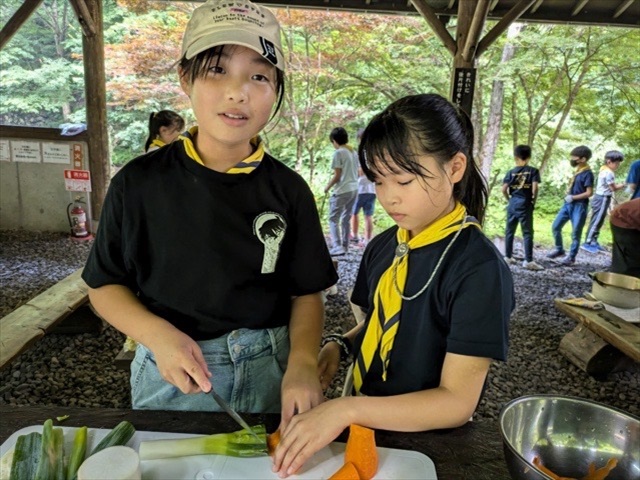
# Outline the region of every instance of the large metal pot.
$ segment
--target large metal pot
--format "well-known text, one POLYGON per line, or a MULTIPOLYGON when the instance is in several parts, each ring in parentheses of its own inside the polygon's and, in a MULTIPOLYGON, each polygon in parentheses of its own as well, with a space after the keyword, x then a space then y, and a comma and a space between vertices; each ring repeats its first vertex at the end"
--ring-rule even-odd
POLYGON ((595 272, 588 275, 592 278, 592 295, 598 300, 610 305, 622 308, 636 308, 640 307, 640 279, 630 276, 608 272, 595 272))
POLYGON ((582 398, 550 395, 530 395, 513 400, 505 405, 501 411, 499 421, 500 432, 503 440, 505 458, 512 480, 547 480, 551 478, 533 466, 533 457, 538 457, 544 466, 559 475, 574 478, 582 478, 587 474, 591 465, 601 469, 611 458, 617 459, 617 466, 607 475, 606 480, 626 480, 637 479, 640 468, 640 418, 606 405, 582 398))

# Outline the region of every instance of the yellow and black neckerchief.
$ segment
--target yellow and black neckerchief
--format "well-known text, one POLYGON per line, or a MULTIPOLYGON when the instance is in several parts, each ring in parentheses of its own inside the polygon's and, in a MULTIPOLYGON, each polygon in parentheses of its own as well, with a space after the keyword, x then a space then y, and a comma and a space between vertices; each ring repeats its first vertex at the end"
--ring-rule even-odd
POLYGON ((578 175, 583 172, 591 169, 590 166, 585 164, 585 165, 580 166, 574 174, 571 181, 569 188, 569 193, 570 191, 573 186, 578 175))
POLYGON ((462 229, 471 226, 482 228, 476 219, 466 215, 466 208, 457 202, 453 211, 437 220, 413 238, 409 238, 409 231, 399 228, 397 232, 398 245, 391 265, 380 277, 374 295, 373 311, 369 320, 361 348, 354 366, 353 376, 354 388, 359 394, 365 376, 370 367, 375 354, 379 353, 383 368, 382 379, 386 381, 389 362, 395 336, 398 330, 403 300, 413 300, 422 294, 428 287, 444 257, 462 229), (441 240, 453 234, 455 234, 444 251, 425 286, 415 296, 407 297, 403 295, 408 272, 409 252, 441 240))
MULTIPOLYGON (((264 149, 264 145, 259 136, 257 136, 251 139, 251 143, 256 150, 248 157, 229 169, 226 173, 231 174, 246 174, 250 173, 258 167, 263 158, 265 153, 264 149)), ((197 152, 192 140, 197 132, 199 127, 195 126, 189 129, 188 133, 184 136, 179 136, 183 141, 187 155, 198 163, 204 166, 204 163, 197 152)))

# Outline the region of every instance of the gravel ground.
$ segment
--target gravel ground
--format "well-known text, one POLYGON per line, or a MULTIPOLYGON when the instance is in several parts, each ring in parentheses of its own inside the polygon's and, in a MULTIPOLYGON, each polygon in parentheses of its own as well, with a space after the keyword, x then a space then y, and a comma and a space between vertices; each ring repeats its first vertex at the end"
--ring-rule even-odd
MULTIPOLYGON (((574 296, 590 290, 591 280, 586 273, 608 269, 609 259, 607 254, 591 255, 581 252, 575 267, 561 267, 544 259, 544 250, 536 247, 536 259, 547 268, 541 272, 531 272, 516 265, 511 267, 514 277, 518 305, 511 318, 509 359, 506 363, 496 363, 491 368, 486 390, 476 415, 478 421, 497 418, 501 407, 510 400, 523 395, 548 393, 583 397, 616 407, 640 416, 640 363, 630 364, 624 370, 610 374, 604 379, 597 380, 578 369, 557 351, 561 338, 576 326, 575 322, 555 310, 552 298, 574 296)), ((101 334, 47 335, 0 372, 0 403, 14 405, 36 404, 47 405, 127 408, 130 404, 128 373, 114 368, 113 361, 125 338, 107 324, 101 334)), ((74 243, 64 234, 15 231, 0 231, 0 317, 7 314, 82 266, 88 254, 90 243, 74 243)), ((345 293, 353 284, 362 250, 356 249, 340 259, 338 293, 327 298, 326 332, 341 332, 353 326, 353 318, 345 293)), ((327 392, 328 397, 341 395, 341 380, 336 379, 327 392)), ((515 257, 522 254, 516 245, 515 257)))

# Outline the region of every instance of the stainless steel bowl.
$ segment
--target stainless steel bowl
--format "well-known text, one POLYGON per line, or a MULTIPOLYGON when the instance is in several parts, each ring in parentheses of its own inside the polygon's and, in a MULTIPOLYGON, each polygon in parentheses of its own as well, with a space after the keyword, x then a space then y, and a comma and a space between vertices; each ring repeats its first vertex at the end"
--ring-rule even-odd
POLYGON ((581 478, 587 475, 591 462, 598 468, 604 467, 612 457, 618 460, 617 466, 607 475, 606 480, 623 480, 640 479, 640 419, 622 411, 593 401, 574 397, 547 395, 535 395, 517 398, 505 405, 500 413, 499 422, 507 465, 511 476, 515 480, 547 480, 551 478, 533 466, 533 457, 538 457, 544 466, 560 476, 581 478))

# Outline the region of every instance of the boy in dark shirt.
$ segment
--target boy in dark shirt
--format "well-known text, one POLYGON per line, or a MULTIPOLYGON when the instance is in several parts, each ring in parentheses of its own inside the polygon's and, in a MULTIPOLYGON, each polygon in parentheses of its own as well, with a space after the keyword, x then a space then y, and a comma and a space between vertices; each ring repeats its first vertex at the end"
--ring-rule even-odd
POLYGON ((562 206, 552 226, 552 230, 555 241, 555 249, 546 256, 553 259, 565 255, 562 236, 562 227, 570 220, 572 225, 572 241, 569 253, 559 263, 569 266, 574 264, 579 247, 582 232, 586 220, 589 198, 593 195, 594 175, 587 163, 593 154, 587 146, 578 146, 571 151, 570 158, 571 165, 576 169, 562 206))
POLYGON ((512 258, 514 237, 519 222, 524 240, 525 259, 522 267, 536 271, 545 269, 533 260, 533 212, 540 182, 539 170, 528 165, 531 155, 531 147, 527 145, 517 145, 514 150, 514 157, 516 166, 507 173, 503 181, 502 192, 508 202, 505 238, 505 260, 512 265, 516 260, 512 258))

